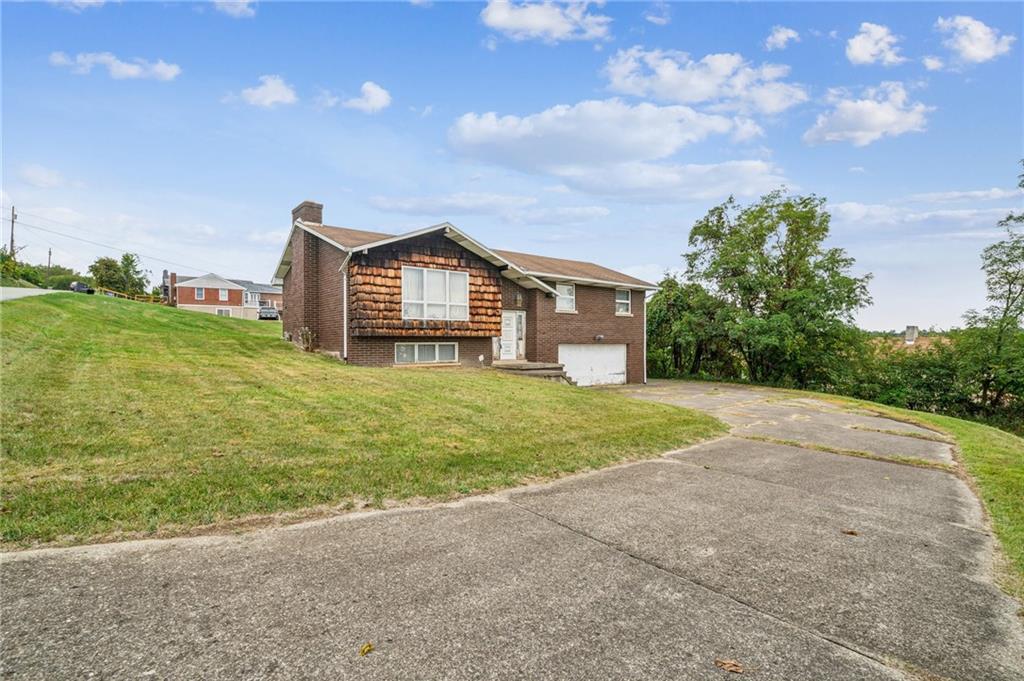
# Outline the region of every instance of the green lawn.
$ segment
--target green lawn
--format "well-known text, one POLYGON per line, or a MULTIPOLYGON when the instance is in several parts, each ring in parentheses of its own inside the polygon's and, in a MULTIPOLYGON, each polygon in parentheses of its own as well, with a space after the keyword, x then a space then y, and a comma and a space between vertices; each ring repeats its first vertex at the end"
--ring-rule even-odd
POLYGON ((945 416, 902 409, 864 401, 827 395, 821 395, 827 399, 938 430, 950 436, 956 442, 960 458, 988 512, 992 525, 1010 565, 1001 580, 1008 591, 1024 602, 1024 438, 990 426, 945 416))
POLYGON ((3 372, 0 390, 3 489, 0 528, 3 544, 10 547, 186 533, 198 526, 216 523, 230 527, 286 510, 288 519, 415 498, 446 499, 658 454, 724 432, 724 426, 710 417, 687 410, 490 371, 451 369, 373 369, 347 366, 326 357, 302 353, 279 339, 280 324, 237 320, 97 296, 59 294, 0 303, 3 372))

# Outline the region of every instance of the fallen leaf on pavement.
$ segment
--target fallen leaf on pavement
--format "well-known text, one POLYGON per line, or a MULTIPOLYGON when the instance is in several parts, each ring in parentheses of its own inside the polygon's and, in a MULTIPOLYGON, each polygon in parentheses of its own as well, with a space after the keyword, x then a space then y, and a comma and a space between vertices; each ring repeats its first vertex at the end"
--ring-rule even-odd
POLYGON ((365 656, 374 650, 374 646, 371 642, 367 642, 360 648, 359 652, 360 656, 365 656))
POLYGON ((861 534, 857 531, 852 529, 844 529, 840 531, 846 535, 854 536, 858 536, 861 534))
POLYGON ((718 667, 726 671, 740 674, 744 673, 744 668, 738 661, 729 659, 715 659, 714 664, 718 667))

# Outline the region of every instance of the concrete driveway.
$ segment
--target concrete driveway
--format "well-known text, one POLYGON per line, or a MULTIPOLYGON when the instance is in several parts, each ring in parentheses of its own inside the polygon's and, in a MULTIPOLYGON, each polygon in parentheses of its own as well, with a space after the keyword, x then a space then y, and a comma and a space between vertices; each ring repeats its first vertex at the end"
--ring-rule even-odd
POLYGON ((733 425, 733 436, 651 460, 451 505, 354 515, 236 536, 156 541, 8 554, 2 558, 3 675, 11 678, 724 679, 1024 679, 1024 640, 1017 604, 993 586, 990 570, 993 543, 974 495, 957 476, 930 465, 952 461, 950 449, 927 430, 770 391, 695 383, 663 382, 624 391, 635 396, 709 410, 733 425), (872 459, 768 442, 753 437, 867 452, 872 459), (747 676, 725 670, 735 662, 747 676))
POLYGON ((0 287, 0 302, 8 300, 14 300, 27 297, 60 293, 69 293, 65 291, 46 289, 13 287, 0 287))

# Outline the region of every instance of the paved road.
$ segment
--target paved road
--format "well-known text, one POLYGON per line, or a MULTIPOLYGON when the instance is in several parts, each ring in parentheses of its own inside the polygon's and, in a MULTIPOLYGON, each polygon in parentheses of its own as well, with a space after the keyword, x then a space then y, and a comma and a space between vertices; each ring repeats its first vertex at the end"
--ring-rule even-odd
POLYGON ((47 289, 12 287, 0 287, 0 302, 8 300, 14 300, 27 297, 50 294, 62 293, 62 291, 47 289))
POLYGON ((947 444, 883 431, 930 434, 915 427, 768 391, 693 383, 660 383, 624 391, 636 396, 709 410, 734 425, 733 436, 653 460, 573 477, 554 483, 446 506, 356 515, 236 536, 144 542, 5 555, 2 564, 3 675, 11 678, 674 679, 738 678, 715 663, 733 659, 755 680, 952 679, 968 681, 1024 679, 1024 636, 1015 603, 993 586, 989 570, 993 546, 976 499, 957 477, 942 470, 768 443, 751 437, 810 443, 939 463, 952 460, 947 444), (369 641, 376 649, 364 657, 358 651, 369 641))

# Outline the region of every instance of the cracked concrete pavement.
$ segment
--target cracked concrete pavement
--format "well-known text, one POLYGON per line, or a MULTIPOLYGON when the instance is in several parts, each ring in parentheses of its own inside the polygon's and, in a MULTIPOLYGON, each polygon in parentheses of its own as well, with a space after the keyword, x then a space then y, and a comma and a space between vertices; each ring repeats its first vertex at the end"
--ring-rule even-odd
POLYGON ((993 543, 977 499, 960 479, 945 471, 745 439, 747 435, 947 463, 952 450, 926 429, 764 389, 686 382, 657 382, 621 390, 630 395, 709 411, 732 425, 734 435, 654 459, 452 504, 352 515, 239 535, 140 542, 4 554, 2 560, 2 675, 11 678, 126 678, 711 679, 732 677, 714 661, 735 660, 755 679, 950 679, 970 681, 1024 679, 1024 639, 1017 604, 991 582, 993 543), (375 651, 360 657, 359 648, 369 641, 375 651))

